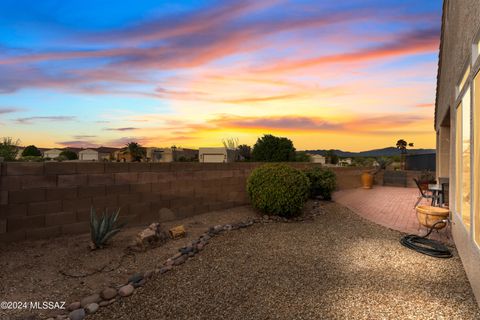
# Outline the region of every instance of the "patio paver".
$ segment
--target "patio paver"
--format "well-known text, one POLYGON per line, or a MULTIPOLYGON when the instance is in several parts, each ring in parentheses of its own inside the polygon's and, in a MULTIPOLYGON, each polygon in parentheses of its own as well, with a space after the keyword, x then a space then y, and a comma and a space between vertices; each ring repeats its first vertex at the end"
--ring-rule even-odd
MULTIPOLYGON (((418 234, 422 235, 426 233, 427 229, 419 225, 414 207, 419 193, 417 188, 408 188, 381 186, 375 186, 371 189, 356 188, 338 191, 333 194, 333 200, 338 203, 348 208, 364 218, 383 226, 391 229, 411 234, 418 234)), ((441 240, 450 242, 450 237, 446 237, 448 233, 445 229, 438 232, 432 233, 431 237, 441 240)), ((428 205, 429 201, 423 199, 420 204, 424 204, 428 205)))

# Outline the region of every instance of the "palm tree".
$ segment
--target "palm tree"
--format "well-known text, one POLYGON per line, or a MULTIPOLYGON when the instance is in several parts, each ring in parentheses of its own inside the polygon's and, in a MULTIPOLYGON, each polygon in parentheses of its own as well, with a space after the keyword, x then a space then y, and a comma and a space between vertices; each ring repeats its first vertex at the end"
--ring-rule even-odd
POLYGON ((405 156, 407 152, 407 146, 409 147, 413 147, 414 145, 414 143, 408 143, 403 139, 401 139, 397 141, 396 145, 397 149, 399 149, 401 153, 401 163, 402 169, 405 169, 405 156))
POLYGON ((141 161, 141 159, 145 157, 146 153, 146 152, 145 148, 140 145, 139 143, 135 142, 129 142, 124 149, 124 153, 126 153, 130 154, 132 161, 137 161, 137 162, 141 161))

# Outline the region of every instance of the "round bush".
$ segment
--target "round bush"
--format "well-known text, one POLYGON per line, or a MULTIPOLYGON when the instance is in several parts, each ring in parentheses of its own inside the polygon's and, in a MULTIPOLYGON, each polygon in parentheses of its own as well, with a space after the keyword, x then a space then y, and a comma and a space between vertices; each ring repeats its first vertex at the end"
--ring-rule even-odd
POLYGON ((310 185, 309 181, 306 175, 301 171, 284 164, 266 164, 254 170, 248 179, 247 184, 247 191, 253 206, 264 213, 288 217, 299 215, 308 197, 310 185))
POLYGON ((314 167, 314 168, 305 169, 305 173, 308 178, 310 182, 310 197, 314 198, 318 196, 322 197, 325 200, 331 200, 331 193, 335 190, 336 184, 336 176, 334 172, 328 168, 324 168, 314 167))

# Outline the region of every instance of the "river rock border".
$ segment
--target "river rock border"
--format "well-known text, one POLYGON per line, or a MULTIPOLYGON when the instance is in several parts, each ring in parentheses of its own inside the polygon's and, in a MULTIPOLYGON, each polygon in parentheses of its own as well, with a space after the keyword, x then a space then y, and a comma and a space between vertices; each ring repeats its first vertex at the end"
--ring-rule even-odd
POLYGON ((260 218, 253 218, 232 224, 217 225, 208 229, 197 239, 192 241, 189 245, 179 248, 177 253, 168 259, 159 267, 151 270, 138 272, 133 274, 127 279, 126 283, 113 287, 108 287, 104 289, 99 293, 94 293, 68 305, 66 310, 68 314, 64 313, 51 317, 45 319, 50 320, 83 320, 88 314, 92 314, 98 311, 102 307, 106 307, 118 300, 131 296, 137 288, 142 287, 155 274, 164 274, 177 267, 183 264, 189 259, 193 257, 204 249, 212 238, 226 232, 246 228, 256 224, 265 224, 278 222, 287 223, 298 222, 312 220, 315 216, 324 213, 319 206, 318 200, 316 201, 311 212, 307 215, 302 216, 289 219, 276 216, 271 216, 265 215, 260 218))

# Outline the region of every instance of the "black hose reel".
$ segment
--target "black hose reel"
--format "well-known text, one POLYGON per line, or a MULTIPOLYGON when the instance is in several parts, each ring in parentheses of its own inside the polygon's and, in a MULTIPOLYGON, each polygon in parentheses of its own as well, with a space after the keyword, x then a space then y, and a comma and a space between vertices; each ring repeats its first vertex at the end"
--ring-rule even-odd
POLYGON ((431 233, 436 225, 442 223, 448 223, 448 220, 440 220, 434 223, 426 235, 424 236, 412 235, 414 234, 407 235, 401 238, 400 243, 404 246, 415 251, 432 257, 439 258, 451 258, 452 254, 448 247, 438 241, 427 238, 431 233))

